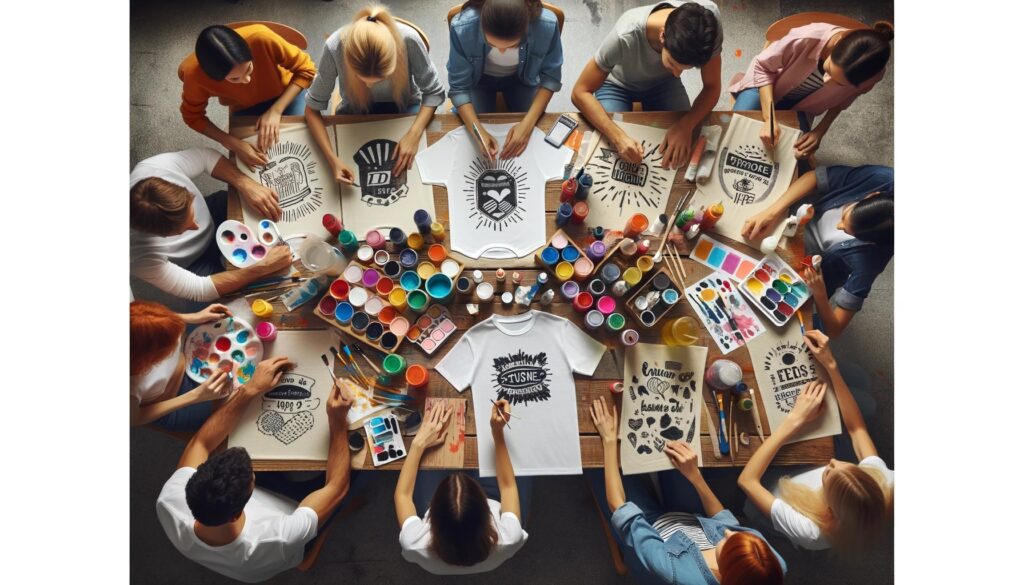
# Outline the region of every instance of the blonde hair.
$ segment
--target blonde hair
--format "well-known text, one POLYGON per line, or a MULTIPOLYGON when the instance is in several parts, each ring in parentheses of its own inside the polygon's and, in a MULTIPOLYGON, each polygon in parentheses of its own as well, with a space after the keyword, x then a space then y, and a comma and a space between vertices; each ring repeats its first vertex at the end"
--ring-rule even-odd
POLYGON ((841 466, 832 471, 827 486, 815 489, 795 482, 787 476, 781 479, 779 488, 780 498, 816 524, 827 538, 836 553, 846 556, 858 556, 879 540, 887 526, 892 512, 894 491, 881 470, 875 466, 841 466))
POLYGON ((395 20, 387 8, 379 5, 369 5, 359 11, 348 28, 344 41, 344 64, 347 82, 344 90, 346 99, 350 100, 357 110, 368 111, 371 102, 370 89, 357 77, 383 77, 391 81, 394 101, 400 108, 405 108, 404 95, 408 87, 408 62, 404 40, 397 28, 395 20))

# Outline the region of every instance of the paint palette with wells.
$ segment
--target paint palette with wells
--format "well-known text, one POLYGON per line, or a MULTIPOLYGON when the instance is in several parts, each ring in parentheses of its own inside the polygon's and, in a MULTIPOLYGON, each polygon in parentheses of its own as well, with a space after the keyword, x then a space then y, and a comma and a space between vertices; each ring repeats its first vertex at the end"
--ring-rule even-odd
POLYGON ((810 295, 808 286, 797 274, 777 256, 769 255, 760 262, 749 276, 739 284, 740 291, 774 324, 780 326, 785 325, 804 302, 808 300, 810 295))
POLYGON ((682 294, 683 287, 675 282, 668 270, 664 266, 653 272, 647 281, 636 287, 635 291, 626 303, 626 309, 637 323, 646 328, 653 326, 671 310, 678 302, 682 294))
POLYGON ((429 307, 427 311, 420 317, 409 331, 408 337, 428 355, 432 355, 443 343, 456 333, 457 327, 448 310, 443 306, 435 304, 429 307))
POLYGON ((654 266, 653 256, 646 254, 642 254, 636 251, 631 255, 624 252, 624 244, 627 240, 623 238, 614 244, 595 267, 594 274, 610 285, 617 280, 624 280, 630 288, 636 287, 647 277, 653 274, 650 268, 654 266), (608 268, 609 264, 613 268, 608 268))
POLYGON ((593 271, 593 263, 586 256, 582 248, 562 230, 558 229, 552 236, 547 243, 534 254, 536 264, 556 277, 558 281, 563 282, 573 278, 580 271, 576 270, 578 262, 582 270, 584 264, 590 265, 590 268, 585 270, 585 275, 590 275, 593 271))
POLYGON ((226 220, 218 226, 215 237, 219 250, 232 265, 239 268, 248 267, 262 260, 267 254, 270 248, 282 241, 276 226, 272 221, 264 219, 259 222, 256 234, 246 225, 235 220, 226 220))
POLYGON ((410 328, 410 323, 394 306, 389 303, 386 296, 378 296, 373 289, 362 285, 350 283, 341 277, 330 284, 327 294, 319 301, 315 314, 330 325, 371 346, 386 353, 393 353, 405 338, 410 328))
POLYGON ((263 357, 263 346, 251 325, 238 318, 229 318, 199 326, 187 338, 184 349, 187 361, 186 373, 191 379, 201 384, 219 369, 231 374, 234 386, 246 383, 252 378, 256 365, 263 357))

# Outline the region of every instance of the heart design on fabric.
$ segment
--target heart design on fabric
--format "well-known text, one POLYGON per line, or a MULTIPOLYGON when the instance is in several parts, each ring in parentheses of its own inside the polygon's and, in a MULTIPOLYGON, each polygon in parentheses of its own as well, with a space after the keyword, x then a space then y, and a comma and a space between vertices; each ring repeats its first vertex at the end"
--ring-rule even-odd
POLYGON ((300 412, 286 421, 281 414, 274 411, 264 411, 257 420, 257 428, 264 434, 270 435, 284 444, 289 444, 297 439, 313 428, 315 419, 312 413, 308 411, 300 412))
POLYGON ((627 438, 632 446, 635 448, 636 446, 637 441, 637 437, 635 433, 627 433, 627 438))
POLYGON ((630 428, 634 431, 638 430, 642 427, 643 423, 643 419, 628 419, 627 423, 630 428))
POLYGON ((664 399, 666 393, 669 389, 669 384, 667 381, 659 379, 649 379, 647 382, 647 386, 650 391, 655 393, 664 399))
POLYGON ((644 444, 645 445, 641 445, 636 449, 637 453, 642 454, 650 454, 654 452, 652 450, 648 445, 644 444))

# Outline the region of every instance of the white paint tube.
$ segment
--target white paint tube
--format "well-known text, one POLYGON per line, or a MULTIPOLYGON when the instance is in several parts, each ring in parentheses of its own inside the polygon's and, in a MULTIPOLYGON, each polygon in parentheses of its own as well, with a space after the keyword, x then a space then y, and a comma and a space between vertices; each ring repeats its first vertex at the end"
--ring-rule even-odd
POLYGON ((702 128, 701 133, 706 137, 706 144, 696 174, 696 181, 702 184, 707 182, 710 177, 715 160, 720 139, 722 132, 722 126, 710 125, 702 128))

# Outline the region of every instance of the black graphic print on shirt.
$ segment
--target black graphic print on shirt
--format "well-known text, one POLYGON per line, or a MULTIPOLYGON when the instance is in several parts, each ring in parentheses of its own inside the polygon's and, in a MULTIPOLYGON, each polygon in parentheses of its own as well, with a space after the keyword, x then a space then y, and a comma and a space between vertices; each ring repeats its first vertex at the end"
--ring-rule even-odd
POLYGON ((552 397, 548 383, 551 378, 551 372, 548 366, 547 355, 543 352, 536 354, 528 354, 521 350, 507 356, 494 358, 493 363, 494 372, 492 378, 492 382, 497 394, 497 399, 506 399, 513 405, 521 403, 527 405, 531 402, 545 401, 552 397))

